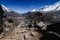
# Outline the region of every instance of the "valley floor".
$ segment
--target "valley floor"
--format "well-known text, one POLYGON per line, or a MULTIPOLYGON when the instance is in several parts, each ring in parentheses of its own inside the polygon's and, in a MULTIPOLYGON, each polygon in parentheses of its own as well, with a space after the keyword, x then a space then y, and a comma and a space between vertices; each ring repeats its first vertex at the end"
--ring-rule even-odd
POLYGON ((14 30, 10 31, 7 33, 3 35, 2 34, 0 40, 39 40, 39 37, 43 36, 42 35, 42 34, 35 31, 34 32, 34 28, 29 29, 31 30, 24 28, 26 27, 20 27, 22 26, 24 22, 22 20, 21 23, 17 26, 16 26, 14 30))

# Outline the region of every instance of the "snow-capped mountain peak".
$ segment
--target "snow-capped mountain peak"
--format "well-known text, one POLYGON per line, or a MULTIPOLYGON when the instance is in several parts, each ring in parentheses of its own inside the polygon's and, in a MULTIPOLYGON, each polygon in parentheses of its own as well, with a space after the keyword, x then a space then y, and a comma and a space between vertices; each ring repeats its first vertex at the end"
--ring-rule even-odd
POLYGON ((60 4, 60 1, 59 1, 54 4, 60 4))
POLYGON ((33 12, 37 11, 38 10, 34 9, 32 10, 30 11, 33 12))
POLYGON ((20 14, 8 8, 1 4, 0 5, 1 9, 0 10, 3 10, 4 15, 9 16, 16 17, 20 17, 20 14))
POLYGON ((40 8, 40 11, 50 12, 51 11, 56 11, 60 10, 60 1, 58 2, 57 2, 52 5, 48 5, 40 8))
POLYGON ((12 11, 8 9, 8 8, 1 4, 3 10, 5 10, 9 12, 10 12, 12 11))

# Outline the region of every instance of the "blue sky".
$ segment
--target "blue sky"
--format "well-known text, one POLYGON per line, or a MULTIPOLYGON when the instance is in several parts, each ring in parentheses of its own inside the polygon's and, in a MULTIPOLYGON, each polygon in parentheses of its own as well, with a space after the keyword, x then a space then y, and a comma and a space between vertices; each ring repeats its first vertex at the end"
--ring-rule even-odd
POLYGON ((55 4, 53 3, 60 1, 58 0, 0 0, 0 4, 2 4, 11 9, 19 13, 23 13, 27 11, 35 9, 39 9, 41 7, 46 5, 50 5, 55 4))

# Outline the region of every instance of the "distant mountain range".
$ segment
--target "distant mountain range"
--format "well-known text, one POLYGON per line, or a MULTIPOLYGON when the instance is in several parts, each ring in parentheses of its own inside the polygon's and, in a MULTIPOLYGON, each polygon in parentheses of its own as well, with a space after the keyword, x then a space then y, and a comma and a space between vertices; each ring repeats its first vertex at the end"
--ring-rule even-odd
POLYGON ((0 5, 1 6, 4 13, 4 15, 9 16, 19 17, 20 15, 20 14, 10 9, 9 9, 3 5, 0 5))
POLYGON ((53 5, 48 5, 40 8, 39 11, 42 12, 44 14, 43 17, 44 19, 51 21, 51 22, 60 22, 60 1, 53 4, 53 5), (45 14, 44 13, 45 13, 45 14))
MULTIPOLYGON (((60 1, 57 2, 52 5, 48 5, 44 6, 37 10, 33 10, 35 11, 31 10, 29 14, 30 15, 32 15, 36 13, 37 12, 39 12, 43 14, 42 16, 42 20, 48 22, 60 22, 60 1)), ((29 15, 27 13, 29 12, 25 13, 25 15, 29 15)), ((23 15, 24 17, 24 14, 23 15)))
POLYGON ((57 2, 52 5, 47 5, 43 7, 40 8, 39 11, 48 12, 54 11, 53 12, 55 11, 59 11, 60 9, 60 1, 59 1, 57 2))
POLYGON ((44 6, 37 10, 35 9, 30 11, 30 13, 27 12, 23 14, 22 15, 16 12, 11 10, 12 9, 9 9, 3 5, 0 5, 2 8, 5 14, 5 15, 10 16, 18 17, 22 16, 33 15, 37 13, 35 12, 39 12, 43 14, 42 17, 43 22, 44 21, 55 22, 60 22, 60 1, 57 2, 51 5, 48 5, 44 6))

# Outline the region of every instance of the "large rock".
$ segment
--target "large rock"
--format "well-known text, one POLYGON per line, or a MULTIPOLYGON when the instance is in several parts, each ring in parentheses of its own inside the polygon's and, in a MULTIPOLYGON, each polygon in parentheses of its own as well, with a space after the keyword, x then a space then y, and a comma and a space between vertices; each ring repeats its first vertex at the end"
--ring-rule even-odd
POLYGON ((40 26, 42 30, 46 30, 47 26, 45 23, 41 22, 37 24, 39 25, 37 26, 40 26))

